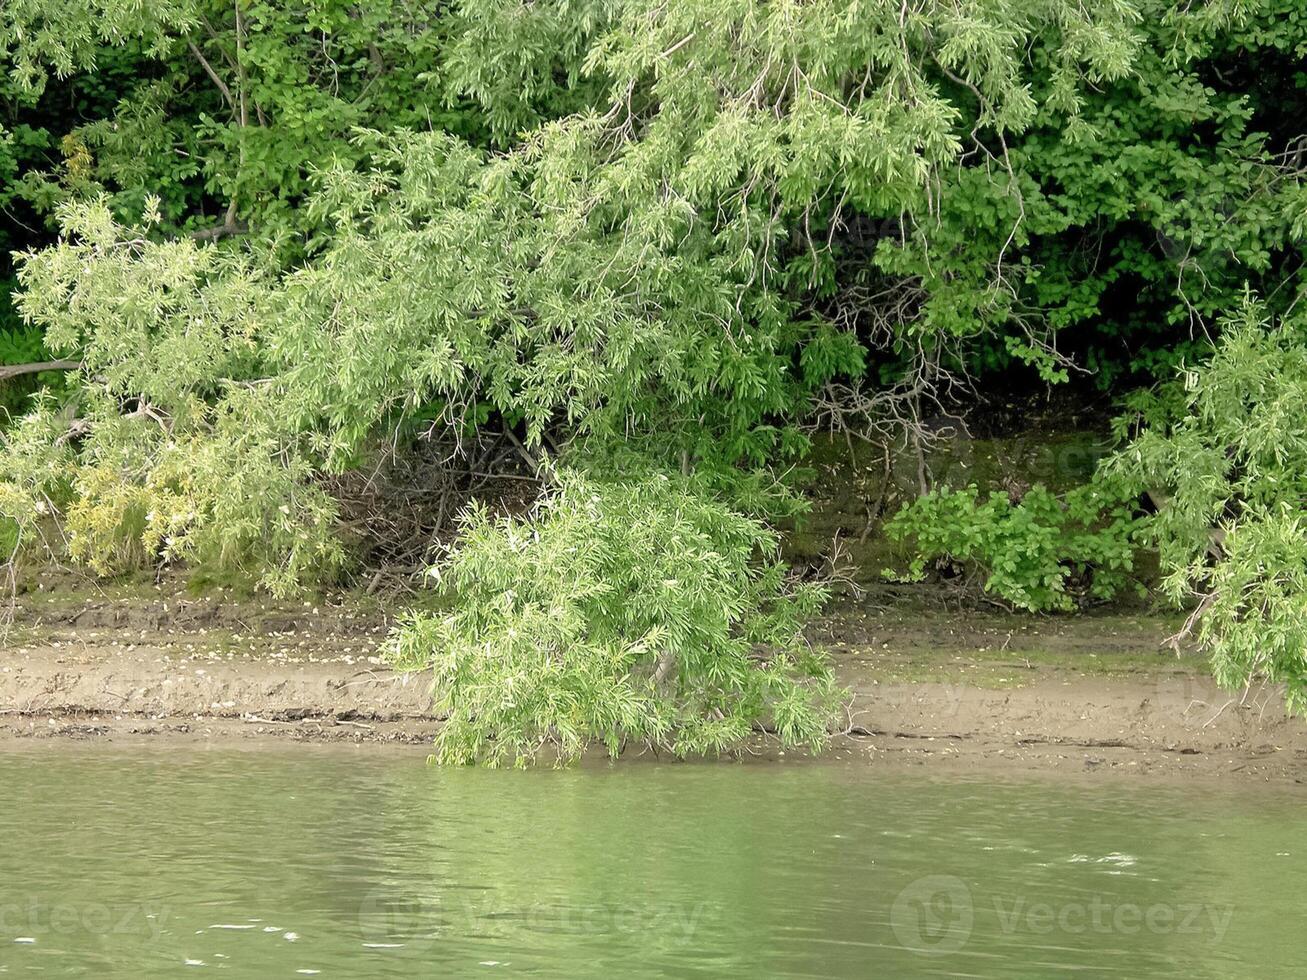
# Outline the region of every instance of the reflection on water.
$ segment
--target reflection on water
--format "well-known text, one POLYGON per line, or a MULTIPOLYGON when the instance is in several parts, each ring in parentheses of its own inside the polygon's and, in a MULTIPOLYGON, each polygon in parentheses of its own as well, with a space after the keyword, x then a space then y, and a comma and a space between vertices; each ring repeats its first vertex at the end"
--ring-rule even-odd
POLYGON ((1108 977, 1271 977, 1300 975, 1302 955, 1291 942, 1303 933, 1307 827, 1292 793, 1251 797, 1244 787, 1182 789, 1134 782, 947 783, 841 765, 630 765, 565 772, 497 772, 428 769, 419 756, 354 753, 109 752, 0 753, 0 882, 0 973, 20 976, 171 977, 192 968, 248 977, 446 977, 512 975, 543 977, 1052 977, 1073 971, 1108 977))

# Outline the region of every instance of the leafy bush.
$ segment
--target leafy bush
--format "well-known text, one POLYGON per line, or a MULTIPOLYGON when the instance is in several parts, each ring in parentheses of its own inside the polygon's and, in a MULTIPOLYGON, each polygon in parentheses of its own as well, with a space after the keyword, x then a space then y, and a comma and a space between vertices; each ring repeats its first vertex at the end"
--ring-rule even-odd
POLYGON ((445 561, 432 570, 448 606, 444 611, 418 615, 400 628, 393 642, 394 661, 406 668, 434 668, 437 710, 448 716, 435 741, 440 762, 530 763, 547 745, 556 748, 560 760, 572 760, 594 739, 615 755, 629 741, 681 754, 724 751, 749 735, 752 724, 765 719, 784 745, 821 746, 840 697, 824 659, 804 646, 799 626, 822 602, 819 588, 791 585, 776 558, 777 537, 762 524, 734 513, 690 480, 666 474, 606 481, 564 471, 526 519, 496 518, 477 506, 465 516, 462 536, 445 561))
POLYGON ((1119 482, 1099 478, 1057 497, 1040 484, 1031 488, 1015 503, 1006 492, 993 492, 983 499, 974 484, 962 490, 939 489, 905 506, 887 524, 887 533, 899 540, 910 540, 915 553, 907 576, 917 581, 925 575, 926 564, 944 559, 975 565, 985 574, 984 589, 1028 611, 1070 610, 1084 597, 1100 600, 1112 599, 1131 583, 1138 529, 1133 497, 1119 482))
POLYGON ((76 358, 82 367, 69 373, 74 396, 60 407, 52 397, 14 432, 0 461, 0 477, 10 517, 21 521, 39 509, 64 521, 66 534, 50 537, 58 556, 82 561, 99 574, 108 575, 152 563, 185 560, 219 574, 241 574, 280 594, 327 579, 345 563, 336 532, 334 503, 315 483, 309 455, 299 450, 280 395, 255 382, 268 363, 259 318, 273 294, 251 260, 187 239, 151 241, 150 226, 127 229, 115 223, 103 201, 59 209, 68 236, 56 246, 28 258, 21 269, 21 312, 44 331, 48 347, 76 358), (52 480, 51 459, 59 460, 58 480, 52 480))
POLYGON ((47 533, 60 509, 71 497, 70 487, 77 471, 75 457, 66 438, 66 425, 53 396, 37 395, 35 409, 19 418, 0 433, 0 523, 0 562, 11 561, 26 553, 47 554, 54 550, 47 542, 47 533))
POLYGON ((1275 323, 1261 305, 1249 299, 1223 323, 1223 338, 1208 363, 1185 373, 1184 402, 1168 420, 1156 415, 1108 464, 1110 470, 1152 494, 1160 509, 1148 526, 1148 538, 1159 550, 1163 593, 1176 603, 1194 611, 1179 640, 1192 635, 1211 658, 1215 677, 1227 687, 1241 686, 1259 678, 1286 684, 1291 708, 1307 711, 1307 395, 1307 323, 1301 315, 1275 323))

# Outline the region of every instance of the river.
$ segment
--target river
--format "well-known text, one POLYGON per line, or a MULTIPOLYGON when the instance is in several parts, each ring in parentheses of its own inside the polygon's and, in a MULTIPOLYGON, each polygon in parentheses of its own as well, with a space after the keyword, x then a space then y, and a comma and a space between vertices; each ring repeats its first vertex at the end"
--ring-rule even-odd
POLYGON ((1307 822, 1298 788, 1160 784, 1142 779, 948 780, 835 763, 589 765, 571 772, 438 770, 404 750, 118 750, 62 748, 0 752, 0 973, 17 976, 140 978, 218 971, 229 977, 873 978, 1002 977, 1262 978, 1303 975, 1307 882, 1307 822))

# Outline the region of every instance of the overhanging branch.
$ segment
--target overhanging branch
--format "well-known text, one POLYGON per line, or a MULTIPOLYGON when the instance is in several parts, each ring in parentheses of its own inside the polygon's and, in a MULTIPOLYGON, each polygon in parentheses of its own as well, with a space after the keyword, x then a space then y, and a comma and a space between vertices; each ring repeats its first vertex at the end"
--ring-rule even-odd
POLYGON ((53 370, 75 370, 81 367, 81 361, 61 359, 51 361, 30 363, 14 365, 0 365, 0 381, 19 376, 53 370))

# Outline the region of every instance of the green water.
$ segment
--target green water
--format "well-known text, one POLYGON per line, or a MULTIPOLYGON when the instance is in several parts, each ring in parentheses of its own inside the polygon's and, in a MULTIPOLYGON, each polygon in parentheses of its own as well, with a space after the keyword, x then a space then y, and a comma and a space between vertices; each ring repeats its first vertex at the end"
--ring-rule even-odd
POLYGON ((1306 975, 1307 824, 1296 791, 1254 792, 1244 787, 1163 787, 1140 781, 1027 782, 940 781, 842 765, 636 765, 528 773, 429 770, 420 757, 379 753, 135 752, 0 753, 0 916, 0 973, 18 976, 163 977, 208 970, 234 977, 920 977, 1289 977, 1306 975))

